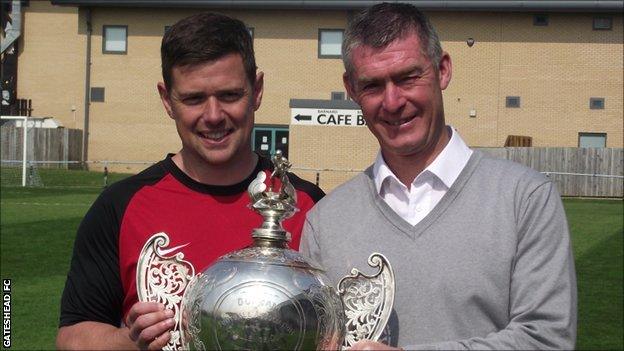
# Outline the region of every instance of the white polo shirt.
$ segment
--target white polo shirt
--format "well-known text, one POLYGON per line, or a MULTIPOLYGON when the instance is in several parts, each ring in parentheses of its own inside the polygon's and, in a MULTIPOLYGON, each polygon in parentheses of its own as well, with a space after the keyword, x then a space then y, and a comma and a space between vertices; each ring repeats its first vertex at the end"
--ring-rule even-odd
POLYGON ((433 162, 422 171, 413 181, 409 190, 398 179, 386 164, 380 151, 373 166, 374 183, 379 194, 384 200, 395 212, 409 223, 415 225, 423 219, 438 203, 455 181, 469 160, 472 152, 458 134, 451 126, 447 126, 451 137, 449 142, 433 162))

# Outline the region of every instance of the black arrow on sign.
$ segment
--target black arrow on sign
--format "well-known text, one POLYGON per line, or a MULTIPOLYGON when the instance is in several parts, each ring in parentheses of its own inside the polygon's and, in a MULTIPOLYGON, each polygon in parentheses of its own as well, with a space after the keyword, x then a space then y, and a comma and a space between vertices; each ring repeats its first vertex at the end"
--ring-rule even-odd
POLYGON ((294 117, 297 121, 303 121, 301 120, 307 121, 311 121, 312 117, 311 115, 303 115, 299 114, 294 117))

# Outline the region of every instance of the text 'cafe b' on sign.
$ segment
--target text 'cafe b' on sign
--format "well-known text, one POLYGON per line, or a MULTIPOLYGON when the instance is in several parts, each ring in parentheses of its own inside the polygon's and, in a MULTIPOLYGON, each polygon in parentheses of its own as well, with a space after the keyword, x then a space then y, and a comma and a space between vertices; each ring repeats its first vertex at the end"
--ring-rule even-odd
POLYGON ((322 126, 335 126, 358 127, 366 126, 361 110, 345 109, 322 109, 300 108, 291 108, 291 118, 290 125, 297 125, 322 126))

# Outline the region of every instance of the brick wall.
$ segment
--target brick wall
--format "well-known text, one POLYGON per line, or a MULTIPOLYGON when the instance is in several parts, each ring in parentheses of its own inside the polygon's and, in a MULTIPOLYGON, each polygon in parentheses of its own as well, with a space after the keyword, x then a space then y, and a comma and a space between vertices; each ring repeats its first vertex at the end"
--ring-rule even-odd
MULTIPOLYGON (((444 48, 453 59, 453 79, 444 94, 447 123, 453 124, 470 146, 501 147, 509 134, 531 136, 536 147, 577 147, 578 132, 607 132, 607 147, 623 147, 622 14, 613 14, 613 29, 609 31, 592 31, 592 14, 566 13, 550 13, 548 26, 534 26, 532 13, 432 12, 431 17, 440 34, 444 48), (605 97, 605 110, 589 110, 589 97, 605 97), (505 96, 521 96, 520 108, 505 108, 505 96), (472 48, 465 43, 469 37, 476 39, 472 48), (470 110, 476 111, 476 117, 470 117, 470 110)), ((105 87, 105 102, 93 102, 90 107, 89 160, 128 160, 145 161, 161 159, 167 152, 175 152, 181 147, 174 125, 164 112, 156 90, 156 83, 161 80, 159 50, 164 27, 200 9, 126 8, 95 7, 93 13, 91 87, 105 87), (128 25, 128 51, 126 55, 102 54, 102 25, 128 25)), ((258 66, 265 74, 265 92, 262 106, 256 116, 256 123, 288 125, 290 118, 289 99, 329 99, 331 91, 344 91, 341 76, 343 71, 341 59, 318 59, 317 54, 318 28, 344 28, 347 16, 345 11, 299 11, 223 11, 241 19, 254 29, 254 39, 258 66)), ((18 97, 33 99, 33 116, 53 116, 69 127, 82 128, 84 109, 85 13, 77 8, 52 6, 47 2, 35 1, 25 8, 24 31, 20 45, 18 81, 18 97)), ((372 162, 377 150, 377 142, 365 128, 291 126, 290 131, 290 156, 295 166, 316 168, 359 169, 372 162)))

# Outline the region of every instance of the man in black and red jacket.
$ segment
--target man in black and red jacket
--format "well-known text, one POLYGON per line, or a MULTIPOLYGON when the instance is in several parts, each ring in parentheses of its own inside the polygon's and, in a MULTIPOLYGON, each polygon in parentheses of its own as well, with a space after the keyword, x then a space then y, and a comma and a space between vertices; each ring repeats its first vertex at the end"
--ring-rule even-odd
MULTIPOLYGON (((263 73, 256 69, 252 39, 243 22, 224 16, 213 14, 198 14, 179 21, 164 36, 161 49, 163 82, 158 84, 158 91, 167 113, 175 122, 182 144, 182 149, 139 174, 114 184, 103 192, 85 216, 78 230, 71 265, 61 303, 60 327, 57 338, 57 347, 61 349, 160 349, 168 344, 174 322, 173 311, 156 302, 138 302, 136 280, 137 261, 144 244, 156 233, 164 232, 168 235, 171 254, 183 251, 185 260, 191 263, 197 273, 225 253, 251 245, 251 230, 260 226, 262 218, 248 209, 247 187, 260 171, 267 172, 267 179, 272 171, 272 163, 252 151, 250 143, 255 111, 260 107, 263 90, 263 73)), ((284 227, 292 234, 291 247, 297 250, 306 213, 324 194, 319 188, 289 173, 289 179, 296 189, 298 213, 284 221, 284 227)))

